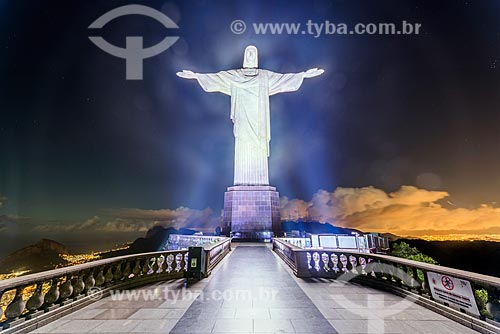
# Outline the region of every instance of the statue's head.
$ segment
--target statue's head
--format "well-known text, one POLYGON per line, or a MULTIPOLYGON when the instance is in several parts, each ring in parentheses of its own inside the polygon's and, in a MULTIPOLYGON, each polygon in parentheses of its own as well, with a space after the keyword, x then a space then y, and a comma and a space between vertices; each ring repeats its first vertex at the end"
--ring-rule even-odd
POLYGON ((254 69, 258 68, 258 51, 256 47, 252 45, 250 45, 245 48, 244 57, 243 68, 254 68, 254 69))

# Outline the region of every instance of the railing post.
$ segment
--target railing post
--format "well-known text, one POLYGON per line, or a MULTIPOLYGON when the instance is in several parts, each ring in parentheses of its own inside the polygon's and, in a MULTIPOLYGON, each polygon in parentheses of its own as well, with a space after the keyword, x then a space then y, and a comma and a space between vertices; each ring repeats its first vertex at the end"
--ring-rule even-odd
POLYGON ((210 250, 204 250, 206 249, 202 250, 205 252, 205 267, 204 271, 207 276, 209 275, 210 264, 211 258, 210 254, 210 250))
POLYGON ((290 250, 293 252, 295 265, 296 276, 301 277, 310 277, 312 276, 308 268, 307 257, 306 259, 305 253, 299 250, 290 250))
MULTIPOLYGON (((0 292, 0 301, 1 301, 5 292, 6 291, 2 290, 0 292)), ((1 306, 0 308, 0 319, 1 319, 3 315, 3 310, 1 306)))
POLYGON ((424 278, 424 286, 423 291, 428 295, 429 299, 434 300, 434 299, 431 292, 430 284, 428 278, 427 272, 426 270, 422 270, 422 271, 424 278))
POLYGON ((417 291, 419 295, 422 295, 423 293, 423 289, 422 284, 424 281, 419 278, 418 275, 418 269, 415 267, 411 267, 412 274, 413 278, 418 284, 418 286, 417 291))

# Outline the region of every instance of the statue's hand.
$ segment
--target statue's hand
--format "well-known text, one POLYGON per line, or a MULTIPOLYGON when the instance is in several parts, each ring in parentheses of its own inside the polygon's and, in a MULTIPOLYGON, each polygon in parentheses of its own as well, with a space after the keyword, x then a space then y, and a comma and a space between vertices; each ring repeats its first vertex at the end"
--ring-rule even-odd
POLYGON ((310 78, 318 76, 324 73, 324 71, 323 69, 313 68, 314 69, 310 69, 303 73, 305 78, 310 78))
POLYGON ((189 79, 196 79, 196 73, 193 72, 188 70, 184 70, 181 72, 177 72, 176 75, 182 78, 189 79))

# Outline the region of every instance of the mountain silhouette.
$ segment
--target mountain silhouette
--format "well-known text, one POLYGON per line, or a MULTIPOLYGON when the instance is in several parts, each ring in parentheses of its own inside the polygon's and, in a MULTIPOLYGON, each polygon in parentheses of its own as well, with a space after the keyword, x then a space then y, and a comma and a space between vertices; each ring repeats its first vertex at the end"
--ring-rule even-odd
POLYGON ((70 253, 67 247, 62 244, 50 239, 43 239, 35 244, 25 247, 14 252, 0 260, 0 273, 7 273, 28 270, 32 273, 41 271, 54 269, 54 268, 67 265, 69 263, 60 256, 70 254, 70 253))

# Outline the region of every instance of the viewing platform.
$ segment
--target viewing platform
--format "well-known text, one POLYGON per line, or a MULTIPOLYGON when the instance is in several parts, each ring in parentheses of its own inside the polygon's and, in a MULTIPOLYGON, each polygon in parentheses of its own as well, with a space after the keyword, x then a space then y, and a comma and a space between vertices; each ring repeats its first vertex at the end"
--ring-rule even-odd
MULTIPOLYGON (((181 273, 186 269, 186 251, 177 251, 178 256, 161 255, 164 259, 154 262, 141 260, 142 270, 136 271, 137 281, 140 277, 151 276, 135 284, 127 283, 123 276, 131 270, 128 257, 120 261, 119 271, 109 264, 92 272, 104 272, 108 280, 108 289, 104 282, 101 288, 73 299, 68 298, 58 306, 60 311, 50 318, 47 312, 36 321, 38 311, 28 320, 25 309, 19 319, 13 319, 3 333, 174 333, 401 333, 423 334, 428 333, 499 333, 495 322, 472 318, 429 300, 425 303, 416 291, 405 293, 397 289, 406 290, 402 284, 389 292, 383 283, 377 287, 369 283, 370 277, 357 279, 357 275, 347 280, 313 274, 316 270, 309 267, 311 275, 305 275, 300 266, 299 254, 303 251, 275 239, 274 244, 244 243, 232 244, 229 252, 230 240, 222 241, 207 248, 207 267, 211 273, 207 278, 187 284, 181 273), (121 284, 116 284, 113 277, 119 277, 121 284), (288 248, 297 251, 295 255, 290 253, 288 248)), ((330 276, 335 263, 329 262, 320 264, 330 276)), ((362 271, 369 267, 346 265, 345 269, 362 271)), ((139 254, 138 259, 147 259, 146 254, 139 254)), ((314 267, 314 258, 308 262, 314 267)), ((363 254, 367 258, 374 255, 363 254)), ((344 264, 338 262, 339 269, 344 264)))

